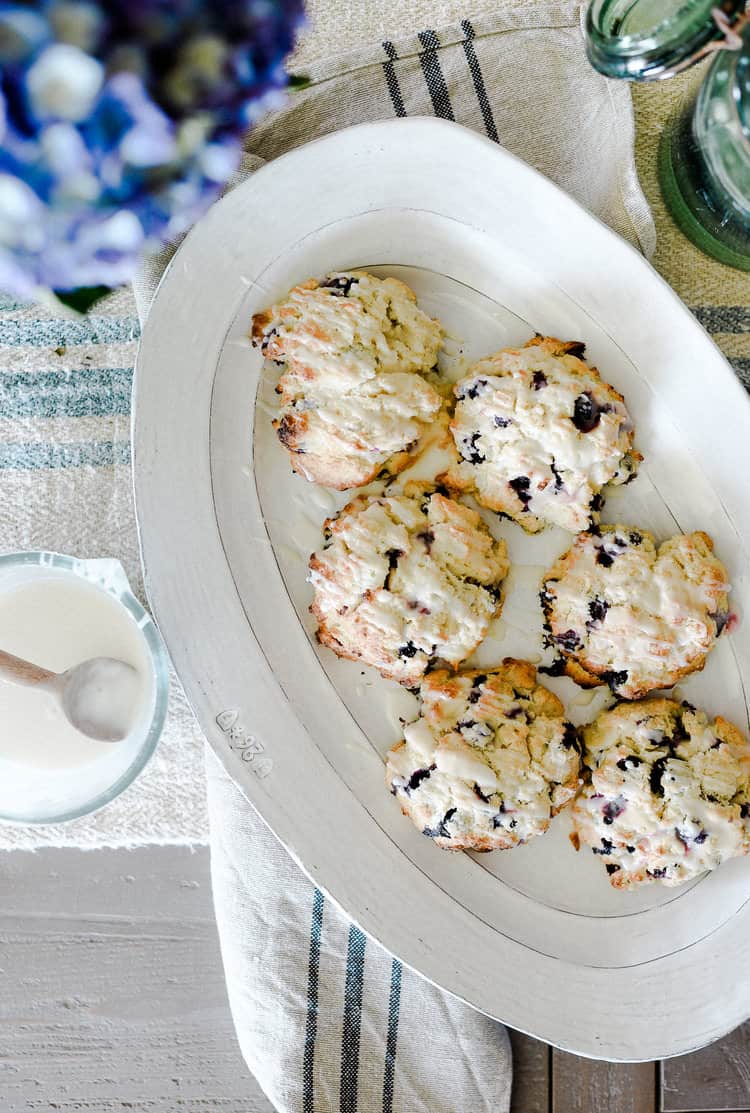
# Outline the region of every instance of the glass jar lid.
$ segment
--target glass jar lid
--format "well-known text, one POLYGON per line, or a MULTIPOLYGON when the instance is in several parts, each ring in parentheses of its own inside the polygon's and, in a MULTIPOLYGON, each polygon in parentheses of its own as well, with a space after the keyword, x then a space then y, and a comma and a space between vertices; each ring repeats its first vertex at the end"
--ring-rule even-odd
POLYGON ((671 76, 718 49, 740 47, 737 31, 750 17, 744 14, 747 0, 591 0, 586 17, 587 54, 594 67, 607 76, 637 80, 656 80, 671 76))

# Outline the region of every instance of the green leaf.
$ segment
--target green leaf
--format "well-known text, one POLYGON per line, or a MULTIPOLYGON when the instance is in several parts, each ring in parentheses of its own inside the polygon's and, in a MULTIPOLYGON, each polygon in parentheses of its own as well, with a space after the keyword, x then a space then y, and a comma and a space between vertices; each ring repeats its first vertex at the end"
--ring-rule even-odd
POLYGON ((294 92, 299 91, 308 87, 311 85, 311 78, 306 75, 290 74, 288 77, 288 86, 290 90, 294 92))
POLYGON ((94 304, 111 292, 111 288, 103 285, 98 286, 80 287, 70 290, 55 290, 55 297, 64 305, 81 314, 85 314, 94 304))

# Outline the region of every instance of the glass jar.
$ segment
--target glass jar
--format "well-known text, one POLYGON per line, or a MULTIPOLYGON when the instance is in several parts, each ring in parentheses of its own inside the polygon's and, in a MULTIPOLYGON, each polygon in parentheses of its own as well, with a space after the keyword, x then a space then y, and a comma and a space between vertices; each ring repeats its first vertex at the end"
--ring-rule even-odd
POLYGON ((646 81, 667 78, 711 54, 715 57, 697 97, 666 128, 659 148, 659 177, 664 198, 678 226, 701 250, 725 263, 744 270, 750 270, 750 16, 745 13, 746 0, 658 0, 593 0, 587 14, 587 52, 594 66, 607 76, 646 81))
POLYGON ((743 35, 744 45, 740 52, 724 52, 717 57, 694 102, 665 129, 660 145, 659 178, 666 202, 678 226, 703 251, 736 268, 750 271, 750 32, 749 28, 743 35))

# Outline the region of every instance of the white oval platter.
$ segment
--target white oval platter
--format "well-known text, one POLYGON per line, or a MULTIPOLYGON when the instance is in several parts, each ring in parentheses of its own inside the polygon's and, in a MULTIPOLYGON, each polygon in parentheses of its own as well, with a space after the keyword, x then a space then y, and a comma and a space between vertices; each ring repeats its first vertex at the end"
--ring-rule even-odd
MULTIPOLYGON (((589 357, 627 397, 646 462, 637 481, 609 496, 605 518, 652 529, 660 538, 697 528, 710 532, 733 578, 733 609, 748 614, 747 550, 750 539, 750 405, 727 363, 687 310, 638 253, 536 172, 476 133, 431 117, 362 125, 309 144, 266 166, 216 204, 185 240, 161 282, 142 339, 136 375, 134 453, 137 508, 149 596, 172 658, 209 742, 258 812, 308 874, 371 935, 421 974, 494 1017, 580 1055, 623 1060, 651 1059, 690 1051, 726 1032, 750 1015, 750 860, 736 861, 688 886, 624 894, 611 890, 598 858, 571 850, 564 814, 545 837, 517 850, 480 856, 443 853, 414 830, 383 785, 383 754, 399 737, 399 717, 413 714, 414 698, 373 673, 316 646, 305 577, 307 556, 319 543, 322 520, 348 499, 294 477, 271 429, 274 375, 246 340, 251 315, 307 276, 357 266, 404 277, 451 334, 442 369, 455 377, 467 361, 540 332, 587 341, 589 357)), ((514 566, 504 614, 477 655, 485 666, 510 653, 539 661, 541 621, 536 596, 542 570, 570 541, 560 530, 530 538, 488 515, 494 533, 506 537, 514 566)), ((704 673, 681 685, 679 694, 748 728, 750 632, 743 624, 716 648, 704 673)), ((554 681, 574 721, 588 720, 607 697, 583 693, 567 680, 554 681)))

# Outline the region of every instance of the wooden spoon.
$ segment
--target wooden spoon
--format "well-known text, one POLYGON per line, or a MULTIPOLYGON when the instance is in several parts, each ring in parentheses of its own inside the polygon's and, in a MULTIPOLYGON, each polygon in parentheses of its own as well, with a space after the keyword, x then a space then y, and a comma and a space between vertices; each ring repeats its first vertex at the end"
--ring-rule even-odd
POLYGON ((103 657, 90 659, 62 673, 53 672, 21 658, 0 650, 0 679, 24 686, 37 688, 50 694, 59 701, 67 719, 78 731, 97 741, 116 742, 125 738, 131 730, 141 681, 136 669, 122 661, 103 657))

